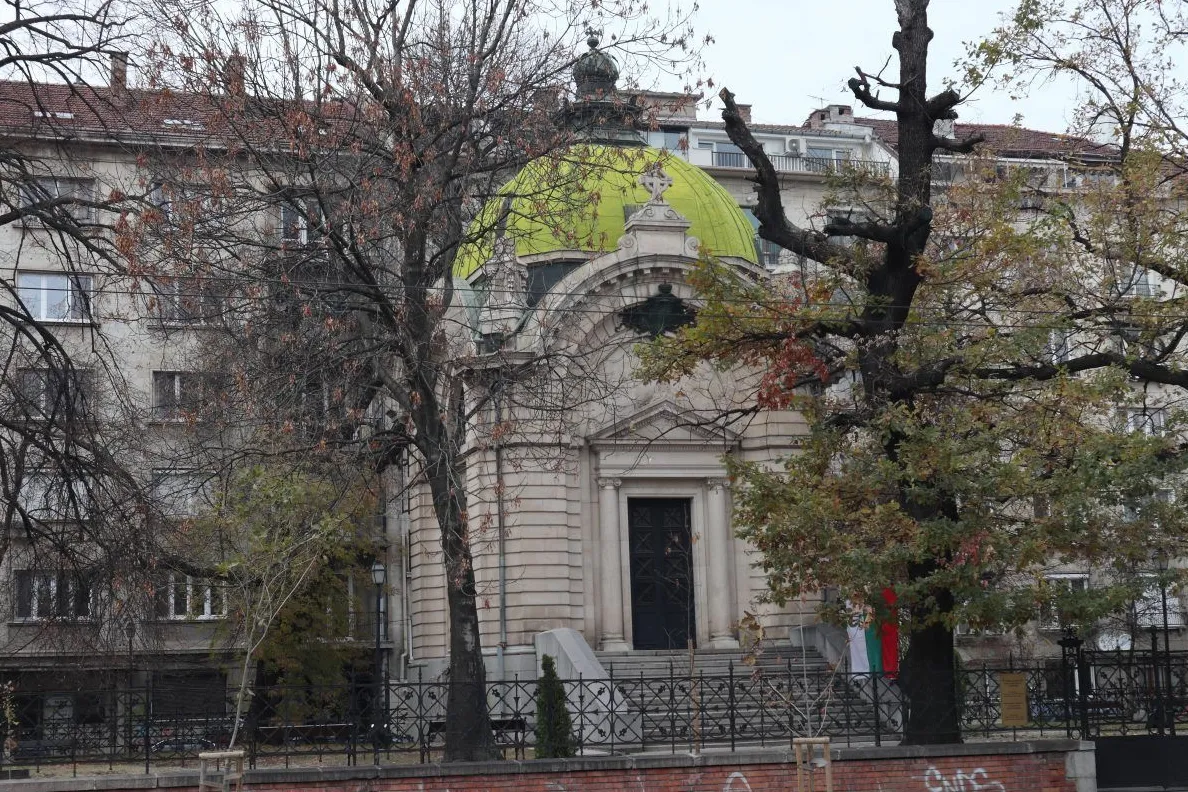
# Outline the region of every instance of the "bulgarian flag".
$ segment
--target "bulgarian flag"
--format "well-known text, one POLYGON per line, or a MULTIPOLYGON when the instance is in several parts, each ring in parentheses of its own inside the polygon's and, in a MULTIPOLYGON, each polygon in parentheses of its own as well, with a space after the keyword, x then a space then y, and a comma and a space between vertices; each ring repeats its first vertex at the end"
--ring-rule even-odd
MULTIPOLYGON (((896 620, 881 624, 876 623, 872 614, 868 612, 864 616, 862 623, 848 627, 851 672, 865 674, 870 673, 881 674, 892 679, 897 677, 899 664, 898 651, 898 625, 896 620)), ((892 614, 896 613, 896 595, 892 589, 886 588, 883 592, 884 601, 892 614)))

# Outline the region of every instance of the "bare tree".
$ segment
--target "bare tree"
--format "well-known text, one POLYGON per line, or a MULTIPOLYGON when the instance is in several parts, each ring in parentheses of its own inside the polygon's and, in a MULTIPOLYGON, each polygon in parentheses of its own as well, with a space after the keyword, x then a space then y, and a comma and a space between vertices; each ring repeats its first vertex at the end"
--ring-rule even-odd
POLYGON ((459 250, 468 244, 490 257, 490 241, 508 221, 506 181, 531 160, 540 164, 531 192, 539 196, 565 194, 570 206, 578 205, 581 169, 565 151, 576 139, 562 102, 578 39, 589 23, 615 27, 622 52, 687 50, 690 40, 680 18, 655 21, 635 2, 560 4, 523 0, 337 3, 310 0, 296 4, 263 2, 235 21, 200 16, 172 27, 172 38, 156 50, 161 78, 208 102, 207 143, 184 164, 162 160, 163 181, 178 191, 168 210, 145 218, 134 231, 156 254, 146 272, 201 278, 229 289, 220 363, 211 366, 230 375, 228 409, 196 449, 224 461, 262 455, 307 459, 335 457, 376 476, 410 461, 416 480, 428 488, 440 531, 451 625, 446 760, 490 759, 496 752, 488 715, 473 558, 475 494, 468 490, 467 464, 481 433, 501 424, 491 397, 517 398, 483 371, 521 379, 550 370, 546 355, 501 349, 500 336, 474 339, 453 269, 459 250), (496 362, 471 364, 485 355, 496 362))

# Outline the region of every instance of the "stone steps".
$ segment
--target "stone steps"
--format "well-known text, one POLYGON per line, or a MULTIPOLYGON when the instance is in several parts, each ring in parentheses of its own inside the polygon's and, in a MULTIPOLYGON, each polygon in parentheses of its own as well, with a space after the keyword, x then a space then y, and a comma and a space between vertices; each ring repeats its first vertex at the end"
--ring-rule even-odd
POLYGON ((732 670, 735 676, 751 676, 757 669, 769 674, 781 673, 794 674, 806 670, 810 673, 826 672, 829 667, 828 663, 816 650, 782 645, 767 648, 751 662, 747 662, 745 654, 739 650, 697 650, 692 657, 686 651, 663 651, 599 652, 595 653, 604 668, 610 672, 613 665, 615 677, 631 677, 660 678, 670 676, 729 676, 732 670))

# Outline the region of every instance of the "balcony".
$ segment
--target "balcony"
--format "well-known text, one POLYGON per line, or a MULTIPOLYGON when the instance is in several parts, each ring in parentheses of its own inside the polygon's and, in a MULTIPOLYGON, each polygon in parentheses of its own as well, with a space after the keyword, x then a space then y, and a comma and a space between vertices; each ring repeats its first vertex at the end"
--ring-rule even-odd
MULTIPOLYGON (((874 161, 852 159, 848 160, 784 155, 769 155, 770 160, 777 171, 783 173, 795 173, 828 174, 850 169, 873 176, 889 176, 889 163, 874 161)), ((712 165, 716 167, 751 169, 752 166, 745 154, 737 152, 716 152, 712 153, 712 165)))

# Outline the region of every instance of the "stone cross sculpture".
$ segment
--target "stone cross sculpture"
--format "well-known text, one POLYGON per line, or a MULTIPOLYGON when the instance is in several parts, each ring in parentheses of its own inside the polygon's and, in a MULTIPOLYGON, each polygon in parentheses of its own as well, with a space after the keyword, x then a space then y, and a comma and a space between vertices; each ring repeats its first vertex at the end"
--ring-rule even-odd
POLYGON ((651 193, 649 203, 664 203, 664 192, 673 185, 673 179, 667 175, 659 163, 652 163, 639 178, 639 183, 651 193))

